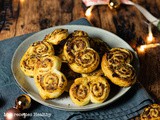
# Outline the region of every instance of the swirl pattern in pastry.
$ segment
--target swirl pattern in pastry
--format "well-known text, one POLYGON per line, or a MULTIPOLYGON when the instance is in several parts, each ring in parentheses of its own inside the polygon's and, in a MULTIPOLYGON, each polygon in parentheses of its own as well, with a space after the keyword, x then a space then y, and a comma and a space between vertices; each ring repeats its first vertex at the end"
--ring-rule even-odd
POLYGON ((59 97, 64 91, 66 86, 67 86, 67 80, 63 73, 62 73, 59 71, 55 69, 52 71, 42 73, 40 72, 41 73, 37 72, 34 76, 34 80, 37 88, 41 97, 46 100, 47 99, 51 99, 59 97))
POLYGON ((91 101, 93 103, 100 103, 104 102, 107 98, 109 94, 110 90, 110 86, 108 82, 104 77, 98 76, 92 76, 88 77, 83 77, 75 79, 74 83, 72 85, 69 92, 71 99, 75 104, 79 106, 83 106, 87 104, 91 101))
POLYGON ((34 69, 35 65, 38 61, 39 57, 35 56, 37 55, 32 55, 24 54, 24 55, 21 60, 20 63, 20 67, 24 74, 30 77, 33 77, 34 75, 34 69))
POLYGON ((78 73, 89 73, 93 71, 98 67, 100 60, 100 58, 97 52, 91 48, 87 48, 87 49, 77 52, 75 55, 74 63, 69 64, 70 68, 74 71, 78 73))
POLYGON ((134 67, 129 63, 132 61, 133 57, 134 56, 130 54, 132 53, 127 51, 130 51, 123 48, 114 48, 112 49, 111 49, 109 53, 105 53, 103 57, 102 58, 101 66, 103 73, 104 71, 105 76, 106 76, 115 84, 119 86, 124 87, 130 86, 135 83, 136 79, 136 73, 134 67))
POLYGON ((54 45, 58 45, 61 41, 66 39, 68 37, 69 33, 68 34, 68 29, 63 29, 59 28, 61 29, 56 29, 51 33, 45 36, 44 41, 46 41, 53 44, 54 45))
POLYGON ((110 86, 108 82, 104 77, 96 76, 91 76, 93 77, 89 77, 90 92, 90 98, 92 103, 103 103, 107 98, 109 94, 110 90, 110 86))
POLYGON ((67 41, 64 46, 64 51, 63 51, 67 61, 70 63, 74 62, 75 54, 76 53, 80 51, 85 50, 88 46, 89 48, 89 43, 88 39, 90 38, 86 37, 70 37, 67 41))
POLYGON ((70 97, 73 102, 74 103, 79 106, 83 106, 89 103, 90 99, 90 89, 88 83, 88 79, 84 77, 85 78, 79 78, 75 79, 74 83, 72 84, 69 91, 70 97))
POLYGON ((56 56, 51 55, 49 56, 40 57, 35 66, 35 71, 33 71, 37 73, 37 72, 41 73, 40 72, 42 73, 54 70, 55 69, 60 70, 61 69, 61 65, 62 63, 60 58, 56 56))
POLYGON ((131 63, 132 59, 133 61, 133 56, 131 52, 129 50, 122 48, 112 48, 109 52, 107 56, 109 58, 107 58, 110 65, 116 65, 122 63, 131 63))
POLYGON ((49 43, 44 41, 39 41, 35 42, 31 45, 29 47, 26 52, 27 52, 27 54, 31 55, 29 54, 33 55, 33 54, 37 56, 41 56, 52 55, 56 54, 54 53, 54 49, 52 45, 52 44, 49 43))
POLYGON ((160 104, 158 104, 154 103, 144 108, 143 112, 140 114, 140 120, 160 120, 160 104))
POLYGON ((53 46, 49 43, 42 41, 37 41, 39 42, 35 42, 31 45, 29 47, 23 56, 20 62, 20 67, 22 71, 23 71, 25 75, 32 77, 33 77, 34 73, 34 68, 37 62, 39 61, 40 57, 49 55, 53 55, 54 54, 54 50, 53 46))

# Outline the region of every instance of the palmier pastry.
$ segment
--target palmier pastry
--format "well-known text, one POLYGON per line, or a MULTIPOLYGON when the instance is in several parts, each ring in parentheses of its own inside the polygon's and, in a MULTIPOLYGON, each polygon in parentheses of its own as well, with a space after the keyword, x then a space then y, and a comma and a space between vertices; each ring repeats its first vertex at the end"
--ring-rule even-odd
POLYGON ((44 41, 46 41, 53 44, 54 45, 58 45, 61 41, 66 39, 67 38, 69 34, 67 29, 55 29, 53 32, 45 36, 44 41))
POLYGON ((143 109, 145 110, 141 113, 140 117, 141 119, 142 120, 160 120, 160 105, 158 104, 152 104, 147 107, 143 109))
POLYGON ((44 41, 39 41, 35 42, 31 45, 29 47, 26 52, 26 53, 30 55, 30 54, 33 55, 33 54, 37 56, 41 56, 52 55, 56 54, 54 53, 54 49, 52 45, 52 44, 49 43, 44 41))
POLYGON ((130 53, 128 57, 127 58, 127 54, 119 53, 116 52, 114 53, 113 54, 111 49, 111 54, 109 53, 104 54, 103 58, 102 59, 101 66, 103 73, 104 71, 105 76, 106 76, 115 84, 122 87, 126 87, 131 85, 135 83, 136 79, 136 74, 134 69, 132 65, 128 64, 131 62, 130 58, 130 53))
POLYGON ((131 63, 131 62, 133 59, 133 53, 132 55, 131 51, 128 50, 123 48, 113 48, 111 49, 110 49, 109 53, 107 55, 109 62, 109 64, 118 65, 116 64, 123 63, 131 63))
POLYGON ((20 67, 24 74, 30 77, 33 77, 34 75, 34 69, 35 65, 38 61, 39 57, 35 55, 24 54, 24 55, 21 60, 20 63, 20 67))
POLYGON ((50 99, 59 97, 64 91, 67 84, 67 80, 63 73, 62 73, 59 71, 55 69, 52 71, 42 73, 40 72, 39 74, 39 72, 34 75, 34 79, 35 83, 40 95, 43 99, 50 99))
POLYGON ((90 99, 90 90, 89 86, 88 82, 89 84, 87 77, 81 77, 83 78, 78 78, 74 80, 74 82, 71 86, 69 92, 70 97, 73 102, 74 103, 79 106, 83 106, 89 103, 90 99))
POLYGON ((33 72, 35 72, 38 73, 36 72, 42 73, 46 72, 51 71, 54 69, 60 70, 61 69, 61 65, 62 63, 60 58, 56 56, 51 55, 49 56, 40 57, 38 62, 36 63, 35 67, 35 71, 33 72))
POLYGON ((81 106, 88 104, 90 100, 93 103, 100 103, 104 102, 107 98, 109 94, 110 90, 110 86, 106 79, 102 77, 98 76, 92 76, 88 77, 83 77, 75 79, 75 80, 71 87, 69 92, 71 99, 76 105, 81 106))
POLYGON ((69 64, 70 68, 75 72, 80 73, 89 73, 93 71, 98 67, 100 60, 100 58, 97 52, 91 48, 87 48, 87 49, 80 51, 75 54, 75 58, 73 63, 69 64))
POLYGON ((37 41, 39 42, 35 42, 31 45, 29 47, 23 56, 20 62, 20 67, 22 71, 23 71, 25 75, 32 77, 33 77, 34 73, 34 68, 36 63, 39 61, 40 57, 49 55, 53 55, 54 54, 54 50, 53 46, 49 43, 42 41, 37 41))
POLYGON ((90 91, 90 99, 92 103, 103 103, 107 98, 109 94, 110 90, 110 86, 108 82, 104 77, 98 76, 90 76, 92 77, 88 77, 89 81, 90 91))
POLYGON ((70 37, 67 41, 64 46, 64 51, 63 49, 64 55, 66 58, 66 59, 69 63, 73 63, 74 62, 75 54, 76 53, 80 51, 84 50, 90 46, 89 43, 89 37, 85 37, 81 36, 83 37, 70 37))

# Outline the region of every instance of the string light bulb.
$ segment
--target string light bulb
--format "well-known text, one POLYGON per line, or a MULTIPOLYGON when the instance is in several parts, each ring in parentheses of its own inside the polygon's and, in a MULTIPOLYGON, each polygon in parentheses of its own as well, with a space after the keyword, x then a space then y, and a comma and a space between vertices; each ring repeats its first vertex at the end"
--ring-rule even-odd
POLYGON ((152 32, 152 28, 151 23, 144 22, 148 25, 148 34, 146 38, 146 44, 144 45, 142 45, 137 48, 138 52, 143 53, 144 53, 146 49, 152 48, 156 47, 160 45, 159 43, 155 43, 155 39, 152 32))
POLYGON ((109 8, 114 9, 118 8, 120 6, 121 2, 120 0, 110 0, 108 4, 109 8))
POLYGON ((148 24, 148 30, 147 43, 152 43, 153 42, 155 38, 154 39, 151 27, 151 24, 148 24))
POLYGON ((139 52, 143 53, 145 51, 146 45, 141 45, 138 49, 139 52))
POLYGON ((86 16, 88 17, 91 16, 91 13, 94 7, 95 6, 91 6, 86 10, 85 15, 86 16))

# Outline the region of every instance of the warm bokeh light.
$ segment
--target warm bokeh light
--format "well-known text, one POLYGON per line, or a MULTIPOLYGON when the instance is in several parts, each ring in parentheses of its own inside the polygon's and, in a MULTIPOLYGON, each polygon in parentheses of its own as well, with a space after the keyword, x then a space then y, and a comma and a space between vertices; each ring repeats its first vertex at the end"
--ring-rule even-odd
POLYGON ((153 36, 152 32, 150 31, 147 37, 147 43, 152 43, 153 42, 155 38, 153 36))
POLYGON ((151 24, 148 25, 148 30, 147 43, 149 43, 149 44, 154 42, 155 37, 154 39, 151 27, 151 24))
POLYGON ((89 17, 90 15, 91 17, 92 8, 93 10, 94 6, 92 6, 88 8, 85 13, 85 16, 89 17))
POLYGON ((20 0, 21 3, 24 3, 25 0, 20 0))
POLYGON ((140 45, 142 46, 138 47, 138 52, 144 53, 143 52, 145 51, 146 45, 140 45))
POLYGON ((153 48, 159 46, 160 46, 160 43, 156 43, 152 44, 142 45, 141 46, 137 48, 138 52, 140 53, 144 53, 146 49, 153 48))
POLYGON ((12 114, 14 113, 8 112, 10 113, 6 113, 6 116, 7 120, 8 120, 12 119, 14 115, 12 114))

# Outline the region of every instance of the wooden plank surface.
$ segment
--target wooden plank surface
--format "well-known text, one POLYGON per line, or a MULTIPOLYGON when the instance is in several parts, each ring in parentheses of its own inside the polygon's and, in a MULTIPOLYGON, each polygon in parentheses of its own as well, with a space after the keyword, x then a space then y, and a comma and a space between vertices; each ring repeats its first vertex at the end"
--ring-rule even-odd
MULTIPOLYGON (((95 6, 90 17, 86 17, 84 13, 87 8, 82 2, 82 0, 23 0, 8 0, 10 4, 5 10, 2 6, 5 0, 0 0, 0 14, 2 17, 2 12, 5 12, 6 15, 5 22, 6 23, 0 33, 0 40, 2 40, 13 37, 21 35, 28 33, 39 31, 46 28, 59 25, 63 25, 69 23, 70 21, 85 17, 92 23, 92 25, 112 32, 116 34, 127 42, 136 50, 136 46, 138 40, 145 41, 148 34, 147 24, 144 21, 148 22, 142 14, 133 6, 122 5, 117 9, 112 10, 106 5, 95 6)), ((141 66, 140 74, 138 79, 146 89, 151 95, 151 96, 155 98, 156 102, 160 103, 160 47, 158 47, 147 49, 144 53, 139 55, 141 66)), ((137 3, 145 8, 155 16, 155 17, 160 18, 160 0, 131 0, 136 3, 137 3)), ((153 34, 156 38, 156 42, 160 42, 160 33, 155 26, 152 26, 153 34)), ((0 20, 3 21, 2 18, 0 20)))

